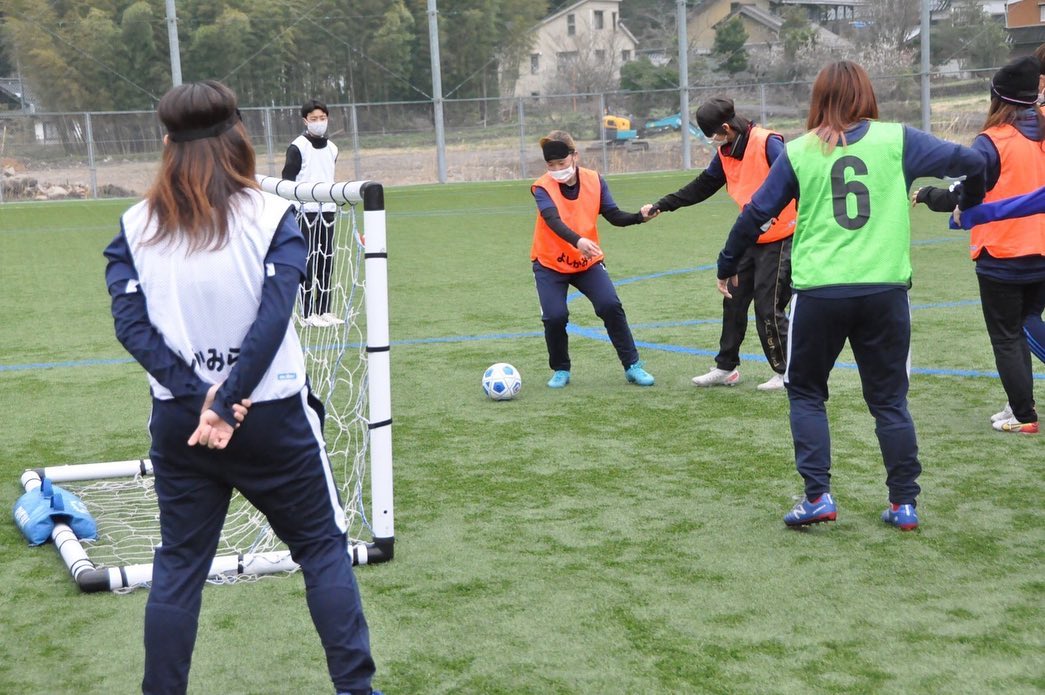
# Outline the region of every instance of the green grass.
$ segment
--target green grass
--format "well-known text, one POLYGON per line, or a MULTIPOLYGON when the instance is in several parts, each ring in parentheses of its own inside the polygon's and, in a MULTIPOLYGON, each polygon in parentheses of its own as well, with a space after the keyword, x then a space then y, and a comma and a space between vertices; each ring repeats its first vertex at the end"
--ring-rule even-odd
MULTIPOLYGON (((396 559, 357 570, 379 670, 375 685, 391 693, 1037 693, 1045 689, 1044 438, 998 435, 986 421, 1006 400, 994 370, 964 235, 947 230, 944 217, 915 209, 912 411, 919 429, 923 465, 920 531, 902 535, 877 520, 885 503, 884 468, 848 349, 832 376, 831 417, 839 522, 804 532, 787 531, 780 519, 802 487, 793 465, 785 395, 754 390, 770 374, 752 329, 744 348, 743 383, 734 389, 694 390, 688 378, 709 368, 717 345, 721 307, 711 268, 736 209, 725 195, 636 228, 601 227, 609 269, 619 289, 655 388, 629 387, 587 301, 571 302, 572 322, 586 331, 572 337, 573 382, 559 393, 542 386, 549 375, 528 254, 535 210, 525 181, 490 184, 411 187, 387 190, 396 496, 396 559), (521 397, 503 404, 483 400, 479 384, 482 370, 496 360, 512 362, 524 375, 521 397)), ((0 490, 10 506, 19 494, 18 476, 25 467, 140 457, 147 451, 148 392, 144 376, 113 338, 100 254, 128 201, 0 206, 0 490)), ((28 548, 12 523, 0 524, 3 637, 0 641, 0 693, 135 692, 140 681, 143 590, 124 596, 79 594, 52 547, 28 548)), ((321 651, 305 607, 300 575, 229 587, 206 587, 191 693, 329 693, 321 651)), ((615 199, 631 211, 686 183, 690 173, 612 177, 615 199)), ((1038 391, 1045 371, 1035 362, 1038 391)))

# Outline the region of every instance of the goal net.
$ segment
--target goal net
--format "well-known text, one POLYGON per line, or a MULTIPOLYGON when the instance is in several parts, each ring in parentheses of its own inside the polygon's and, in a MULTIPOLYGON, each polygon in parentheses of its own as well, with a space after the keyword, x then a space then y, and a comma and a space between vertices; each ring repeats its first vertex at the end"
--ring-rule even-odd
MULTIPOLYGON (((382 185, 374 182, 302 183, 257 176, 262 189, 294 202, 298 221, 309 242, 308 275, 299 294, 294 317, 305 354, 306 368, 314 395, 323 403, 325 413, 324 438, 349 525, 349 551, 355 565, 391 560, 394 537, 392 488, 391 419, 385 216, 382 185)), ((120 591, 146 585, 151 581, 153 550, 160 542, 158 515, 149 459, 67 465, 28 470, 20 478, 26 492, 38 488, 45 477, 78 495, 98 523, 98 540, 79 540, 68 526, 58 523, 50 536, 79 587, 85 591, 120 591)), ((288 552, 268 526, 263 515, 235 492, 209 579, 218 583, 248 580, 264 575, 296 570, 288 552)))

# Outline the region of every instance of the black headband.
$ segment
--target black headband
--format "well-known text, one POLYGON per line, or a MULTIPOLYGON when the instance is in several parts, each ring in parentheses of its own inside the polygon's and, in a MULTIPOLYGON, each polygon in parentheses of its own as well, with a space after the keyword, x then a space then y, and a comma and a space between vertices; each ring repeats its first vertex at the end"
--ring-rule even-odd
POLYGON ((565 143, 561 141, 553 140, 545 143, 542 146, 543 155, 546 162, 555 160, 564 159, 569 156, 572 152, 571 148, 565 143))
POLYGON ((185 142, 218 136, 232 128, 241 120, 238 108, 228 119, 204 128, 178 131, 169 131, 168 135, 171 141, 176 142, 185 142))

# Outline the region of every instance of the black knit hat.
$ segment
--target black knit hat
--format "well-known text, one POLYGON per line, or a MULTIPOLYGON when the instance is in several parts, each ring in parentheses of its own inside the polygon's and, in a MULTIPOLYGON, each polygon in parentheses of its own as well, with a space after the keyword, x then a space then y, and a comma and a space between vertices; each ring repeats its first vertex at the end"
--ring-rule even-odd
POLYGON ((710 137, 726 123, 732 121, 735 116, 734 102, 730 99, 718 98, 712 98, 700 105, 696 111, 697 124, 706 137, 710 137))
POLYGON ((1025 56, 1009 63, 996 72, 991 83, 991 92, 1005 102, 1023 105, 1032 105, 1036 103, 1038 95, 1038 84, 1041 71, 1041 64, 1035 56, 1025 56))

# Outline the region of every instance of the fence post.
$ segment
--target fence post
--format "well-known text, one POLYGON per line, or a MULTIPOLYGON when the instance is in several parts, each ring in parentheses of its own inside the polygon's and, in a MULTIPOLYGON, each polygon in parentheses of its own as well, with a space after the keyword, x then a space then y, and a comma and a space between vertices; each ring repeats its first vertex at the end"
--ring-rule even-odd
POLYGON ((354 173, 354 179, 358 181, 362 179, 361 166, 361 158, 359 137, 357 105, 353 102, 350 106, 351 120, 351 134, 353 151, 354 173))
POLYGON ((274 176, 275 168, 274 157, 273 153, 274 145, 273 139, 271 111, 269 107, 265 107, 264 112, 264 125, 268 165, 268 172, 270 176, 274 176))
POLYGON ((526 141, 525 118, 523 98, 520 96, 517 100, 517 109, 519 125, 520 149, 520 172, 523 179, 527 179, 526 160, 526 141))
POLYGON ((94 149, 92 123, 90 113, 84 112, 85 122, 85 131, 90 179, 90 188, 92 198, 97 199, 97 173, 94 149))
POLYGON ((605 95, 600 93, 599 98, 599 114, 598 118, 599 128, 599 135, 601 146, 602 170, 604 174, 609 174, 609 168, 607 146, 607 137, 603 117, 606 113, 605 95))
POLYGON ((762 127, 769 128, 766 109, 766 102, 765 85, 761 82, 759 85, 760 107, 760 123, 762 127))

